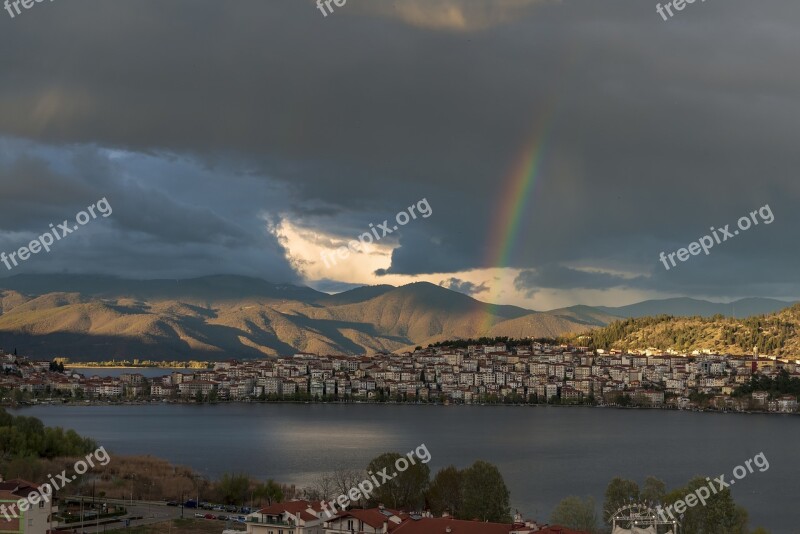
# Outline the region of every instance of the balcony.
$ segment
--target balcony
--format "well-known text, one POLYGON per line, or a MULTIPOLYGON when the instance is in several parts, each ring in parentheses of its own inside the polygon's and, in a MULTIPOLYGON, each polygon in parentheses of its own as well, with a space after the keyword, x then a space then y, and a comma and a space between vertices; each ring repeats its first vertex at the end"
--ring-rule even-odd
POLYGON ((247 517, 247 523, 252 523, 262 525, 273 525, 279 527, 295 528, 295 524, 280 520, 269 517, 247 517))

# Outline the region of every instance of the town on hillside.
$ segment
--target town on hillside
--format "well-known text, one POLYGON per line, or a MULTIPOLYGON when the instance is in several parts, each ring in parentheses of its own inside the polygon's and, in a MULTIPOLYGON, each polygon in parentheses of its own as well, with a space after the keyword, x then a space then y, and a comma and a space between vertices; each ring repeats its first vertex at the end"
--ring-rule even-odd
POLYGON ((0 350, 0 387, 5 402, 136 401, 205 402, 239 401, 402 402, 456 404, 517 403, 570 405, 575 404, 796 413, 800 366, 797 359, 744 355, 723 355, 704 352, 681 354, 652 350, 627 352, 591 350, 587 347, 532 342, 513 346, 502 343, 483 345, 419 347, 413 352, 367 356, 321 355, 301 352, 285 357, 241 361, 231 360, 209 364, 207 368, 174 370, 163 376, 148 378, 134 370, 110 378, 71 371, 69 361, 36 361, 0 350))

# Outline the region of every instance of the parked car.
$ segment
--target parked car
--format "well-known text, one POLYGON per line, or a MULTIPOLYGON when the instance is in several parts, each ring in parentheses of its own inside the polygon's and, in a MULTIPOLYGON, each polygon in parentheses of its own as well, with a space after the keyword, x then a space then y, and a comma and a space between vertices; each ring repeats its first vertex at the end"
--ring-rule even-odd
POLYGON ((176 507, 180 504, 176 501, 169 501, 165 504, 167 504, 167 506, 172 506, 176 507))
POLYGON ((219 520, 226 521, 228 520, 228 516, 221 514, 217 516, 218 521, 219 520))
POLYGON ((226 507, 226 511, 230 513, 236 513, 238 509, 237 508, 237 507, 233 505, 230 505, 226 507))
POLYGON ((196 518, 203 519, 205 518, 205 514, 199 513, 195 513, 194 516, 196 518))
POLYGON ((187 508, 193 509, 198 508, 198 504, 197 501, 193 500, 188 500, 184 503, 184 507, 187 508))
POLYGON ((207 519, 216 519, 216 516, 213 514, 212 514, 208 513, 210 514, 205 514, 204 518, 207 519))

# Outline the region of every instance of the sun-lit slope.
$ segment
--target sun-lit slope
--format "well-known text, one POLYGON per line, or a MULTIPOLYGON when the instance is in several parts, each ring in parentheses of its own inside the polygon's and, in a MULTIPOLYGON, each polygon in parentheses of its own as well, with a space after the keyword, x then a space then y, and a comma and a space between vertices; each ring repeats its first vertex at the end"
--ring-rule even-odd
POLYGON ((30 297, 16 291, 10 290, 0 290, 0 314, 7 312, 20 305, 29 301, 30 297))
POLYGON ((556 316, 545 313, 534 313, 514 319, 510 319, 495 325, 491 328, 488 335, 493 337, 504 336, 516 338, 527 337, 541 338, 545 337, 552 338, 566 334, 586 331, 588 325, 560 316, 556 316))
MULTIPOLYGON (((308 311, 309 315, 315 317, 325 317, 335 320, 371 324, 381 333, 407 339, 413 342, 421 341, 442 334, 457 337, 474 335, 482 329, 486 321, 486 314, 491 312, 491 307, 467 296, 432 284, 421 282, 400 287, 364 302, 329 307, 308 311)), ((494 321, 504 320, 508 317, 494 315, 494 321)), ((517 314, 522 315, 526 311, 520 310, 517 314)))
POLYGON ((613 314, 598 308, 584 305, 577 305, 569 307, 550 310, 545 313, 593 326, 604 326, 623 317, 613 314))
MULTIPOLYGON (((338 298, 319 297, 313 290, 258 282, 254 295, 245 295, 248 278, 206 277, 202 282, 213 285, 193 296, 188 288, 202 283, 196 280, 177 288, 163 281, 152 283, 103 281, 102 295, 77 292, 55 292, 33 297, 7 290, 8 310, 0 314, 0 348, 20 347, 25 353, 38 357, 67 356, 74 359, 130 357, 192 359, 244 358, 305 352, 359 354, 397 350, 410 345, 425 344, 444 339, 497 335, 541 337, 569 333, 584 329, 585 323, 510 306, 491 306, 459 293, 428 283, 416 283, 401 287, 377 286, 353 290, 338 298), (129 287, 136 294, 113 297, 129 287), (185 296, 186 300, 172 298, 177 291, 185 296), (159 288, 164 288, 166 297, 159 295, 159 288)), ((81 278, 66 285, 84 290, 88 281, 81 278)), ((30 278, 15 281, 19 284, 50 286, 30 278)))
POLYGON ((800 353, 800 303, 777 312, 743 319, 718 316, 710 318, 696 317, 675 317, 666 315, 628 319, 615 322, 604 328, 596 330, 590 334, 598 348, 638 349, 655 348, 664 350, 689 351, 706 349, 721 353, 748 354, 757 346, 761 354, 782 355, 795 355, 800 353))

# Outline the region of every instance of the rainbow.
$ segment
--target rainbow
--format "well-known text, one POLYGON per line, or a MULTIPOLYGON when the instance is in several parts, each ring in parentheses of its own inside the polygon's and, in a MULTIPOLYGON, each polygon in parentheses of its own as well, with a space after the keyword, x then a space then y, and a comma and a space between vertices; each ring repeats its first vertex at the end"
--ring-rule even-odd
MULTIPOLYGON (((517 241, 523 217, 534 185, 540 177, 546 147, 547 136, 555 106, 549 105, 528 140, 513 166, 510 174, 504 181, 504 186, 495 210, 497 216, 490 232, 487 259, 488 267, 500 269, 507 267, 517 241)), ((504 277, 496 283, 490 284, 493 289, 486 309, 481 332, 486 332, 494 325, 494 318, 504 288, 514 289, 509 287, 512 282, 509 277, 504 277)))

